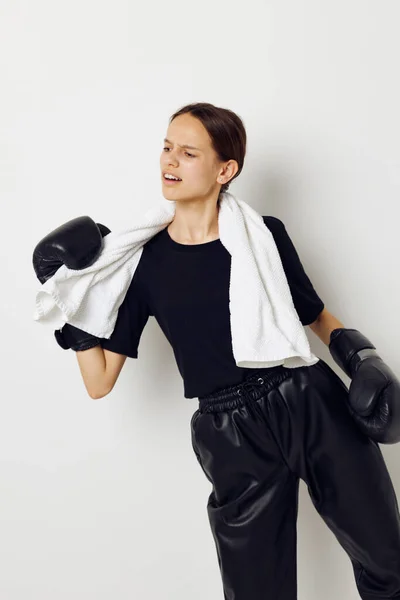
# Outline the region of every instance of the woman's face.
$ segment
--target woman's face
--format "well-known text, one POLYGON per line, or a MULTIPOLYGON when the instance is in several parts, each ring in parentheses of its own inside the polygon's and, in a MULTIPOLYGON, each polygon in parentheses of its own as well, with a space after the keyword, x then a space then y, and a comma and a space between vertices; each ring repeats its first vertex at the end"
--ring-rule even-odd
POLYGON ((200 121, 191 115, 187 113, 175 118, 169 125, 163 145, 163 149, 160 158, 160 164, 162 184, 162 193, 166 199, 175 200, 192 200, 205 198, 218 192, 223 182, 216 181, 222 172, 223 164, 218 160, 207 131, 200 121), (165 172, 179 177, 181 181, 169 184, 164 177, 165 172))

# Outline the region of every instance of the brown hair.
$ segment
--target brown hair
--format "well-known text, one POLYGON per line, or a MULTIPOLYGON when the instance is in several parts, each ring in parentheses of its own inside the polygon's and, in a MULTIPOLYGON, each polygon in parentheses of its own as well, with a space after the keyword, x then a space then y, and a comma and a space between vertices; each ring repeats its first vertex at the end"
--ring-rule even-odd
POLYGON ((215 106, 209 103, 201 102, 189 104, 181 108, 170 117, 170 123, 177 117, 182 114, 189 113, 200 121, 206 129, 211 139, 211 144, 218 157, 219 160, 225 162, 232 159, 237 161, 238 165, 238 171, 229 181, 221 186, 220 193, 227 191, 232 180, 239 176, 243 168, 246 150, 246 142, 247 138, 244 125, 240 117, 231 110, 215 106))

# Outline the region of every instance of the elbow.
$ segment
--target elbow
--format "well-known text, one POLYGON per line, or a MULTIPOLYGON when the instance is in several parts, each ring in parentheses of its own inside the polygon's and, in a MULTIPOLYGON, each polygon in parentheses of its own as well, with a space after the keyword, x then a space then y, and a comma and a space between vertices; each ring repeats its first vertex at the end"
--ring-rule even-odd
POLYGON ((104 397, 110 393, 111 391, 111 389, 107 389, 106 391, 88 391, 88 393, 91 399, 96 400, 104 397))
POLYGON ((96 400, 104 397, 108 394, 89 394, 90 398, 94 400, 96 400))

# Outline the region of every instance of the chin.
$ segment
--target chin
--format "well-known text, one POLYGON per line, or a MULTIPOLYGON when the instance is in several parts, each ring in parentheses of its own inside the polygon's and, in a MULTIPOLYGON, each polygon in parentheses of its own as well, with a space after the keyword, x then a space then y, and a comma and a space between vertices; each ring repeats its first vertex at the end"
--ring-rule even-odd
POLYGON ((162 193, 163 197, 167 200, 175 201, 177 198, 175 194, 173 194, 169 193, 169 190, 164 190, 163 188, 162 193))
POLYGON ((167 186, 162 186, 162 192, 163 196, 167 199, 174 200, 180 199, 180 195, 183 195, 177 193, 176 190, 168 188, 167 186))

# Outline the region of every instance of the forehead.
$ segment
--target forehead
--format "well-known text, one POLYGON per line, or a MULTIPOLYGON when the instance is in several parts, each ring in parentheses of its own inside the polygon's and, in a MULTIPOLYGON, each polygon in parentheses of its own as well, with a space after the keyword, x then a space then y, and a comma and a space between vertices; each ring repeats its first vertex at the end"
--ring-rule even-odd
POLYGON ((189 115, 185 114, 177 117, 171 122, 168 128, 166 136, 164 139, 165 142, 178 145, 179 147, 199 150, 201 151, 210 147, 210 139, 207 131, 201 122, 197 119, 189 115))

